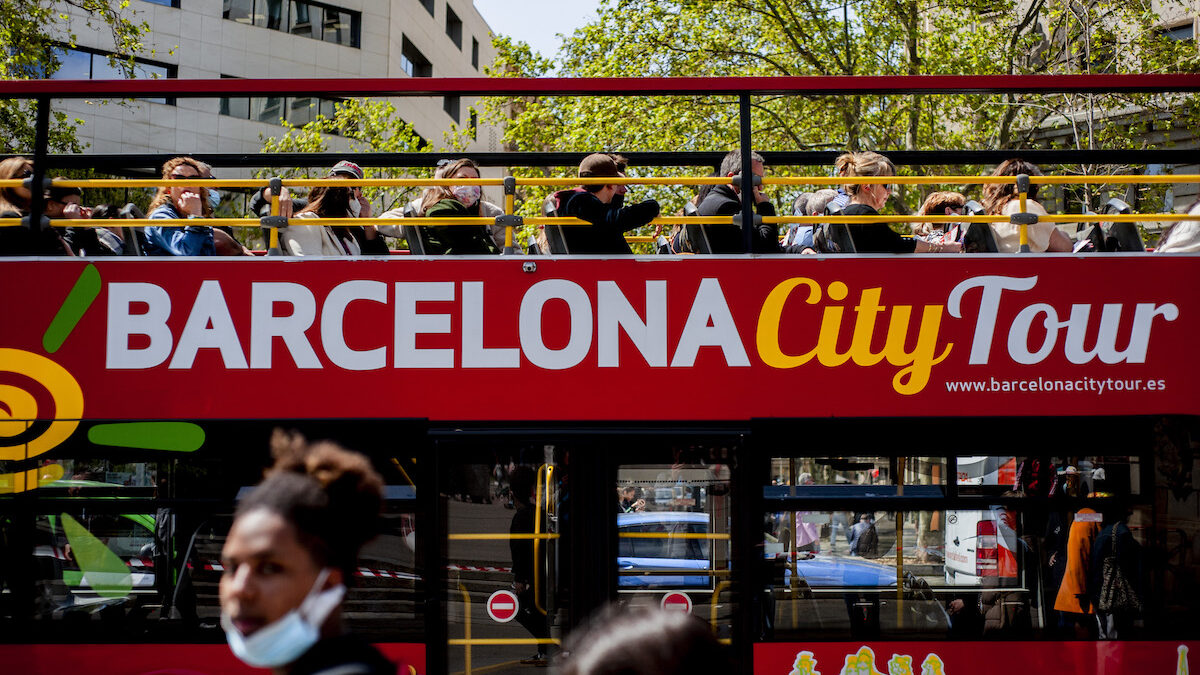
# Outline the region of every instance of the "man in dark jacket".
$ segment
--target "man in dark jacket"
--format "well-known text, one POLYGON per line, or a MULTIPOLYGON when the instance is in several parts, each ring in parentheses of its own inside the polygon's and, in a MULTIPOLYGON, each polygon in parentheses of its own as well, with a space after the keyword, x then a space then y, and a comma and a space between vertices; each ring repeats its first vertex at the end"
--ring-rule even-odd
MULTIPOLYGON (((717 185, 710 190, 698 206, 699 216, 729 216, 742 213, 740 188, 728 185, 717 185)), ((709 225, 704 225, 711 253, 746 253, 744 238, 741 227, 730 225, 709 225)), ((782 253, 778 238, 778 227, 770 224, 760 224, 753 228, 752 253, 782 253)), ((739 149, 728 153, 721 162, 720 174, 727 177, 739 175, 742 167, 742 157, 739 149)), ((760 216, 776 216, 775 208, 757 185, 753 189, 755 211, 760 216)), ((757 153, 752 153, 752 171, 755 176, 762 177, 764 172, 763 158, 757 153)))
MULTIPOLYGON (((562 192, 555 195, 564 206, 560 215, 577 217, 590 223, 589 227, 571 226, 565 227, 570 253, 593 254, 628 254, 633 253, 624 238, 625 232, 644 226, 659 214, 659 204, 653 200, 647 200, 625 207, 620 206, 623 200, 615 199, 621 185, 583 185, 581 191, 562 192)), ((624 176, 612 156, 595 152, 584 159, 579 168, 579 177, 606 177, 619 178, 624 176)))

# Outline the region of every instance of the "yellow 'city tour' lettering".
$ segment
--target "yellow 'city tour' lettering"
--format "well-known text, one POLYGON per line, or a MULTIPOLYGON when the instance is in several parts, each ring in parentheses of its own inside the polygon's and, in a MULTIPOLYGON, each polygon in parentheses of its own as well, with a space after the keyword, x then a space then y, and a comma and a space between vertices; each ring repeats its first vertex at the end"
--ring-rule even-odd
MULTIPOLYGON (((809 291, 804 303, 811 305, 819 304, 823 295, 821 287, 813 278, 797 277, 780 282, 768 295, 760 311, 756 337, 759 356, 769 366, 782 369, 798 367, 815 358, 822 366, 836 367, 850 361, 861 367, 875 366, 885 359, 892 366, 904 366, 893 376, 892 385, 897 393, 909 395, 922 391, 928 383, 932 367, 945 359, 954 345, 950 343, 937 355, 937 341, 943 305, 927 305, 923 307, 915 344, 911 352, 906 350, 913 309, 911 305, 892 305, 882 352, 871 351, 878 318, 888 307, 880 302, 882 288, 869 288, 861 291, 858 304, 854 307, 855 321, 849 349, 843 353, 837 350, 845 310, 845 306, 832 304, 824 306, 815 349, 803 354, 793 355, 784 353, 779 343, 781 319, 785 305, 792 291, 799 286, 805 286, 809 291)), ((849 290, 845 283, 835 280, 829 284, 826 293, 830 301, 839 302, 847 298, 849 290)))

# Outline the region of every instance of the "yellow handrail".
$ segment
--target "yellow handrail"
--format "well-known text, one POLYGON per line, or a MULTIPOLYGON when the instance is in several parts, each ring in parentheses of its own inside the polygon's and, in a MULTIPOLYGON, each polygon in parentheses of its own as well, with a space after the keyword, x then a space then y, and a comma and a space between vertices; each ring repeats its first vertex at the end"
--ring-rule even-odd
MULTIPOLYGON (((922 184, 960 184, 964 185, 1015 184, 1016 176, 936 175, 932 176, 808 176, 762 177, 762 185, 922 184)), ((710 176, 667 176, 658 177, 513 177, 517 186, 642 185, 668 185, 691 186, 732 184, 732 177, 710 176)), ((310 187, 334 185, 368 187, 419 187, 463 185, 502 186, 505 178, 370 178, 358 179, 336 178, 284 178, 281 183, 286 187, 310 187)), ((261 188, 267 185, 268 179, 187 179, 52 179, 54 187, 98 188, 125 187, 156 187, 189 184, 220 188, 261 188)), ((1030 176, 1030 183, 1039 185, 1060 184, 1169 184, 1200 183, 1200 174, 1148 175, 1116 174, 1092 175, 1054 175, 1030 176)), ((0 179, 0 188, 23 186, 23 179, 0 179)))
MULTIPOLYGON (((907 222, 952 223, 980 223, 1009 222, 1010 217, 999 215, 958 216, 950 215, 880 215, 870 216, 823 215, 819 216, 763 216, 762 221, 767 224, 817 224, 829 222, 850 224, 899 223, 907 222)), ((287 219, 290 227, 398 224, 449 226, 489 225, 494 223, 494 219, 481 217, 443 218, 327 218, 313 219, 295 218, 287 219)), ((1051 214, 1038 216, 1039 222, 1066 223, 1107 222, 1157 222, 1200 221, 1200 214, 1151 213, 1147 214, 1051 214)), ((178 219, 115 219, 111 220, 67 219, 56 218, 49 221, 52 227, 115 227, 180 226, 178 219)), ((732 225, 732 216, 672 216, 654 218, 647 225, 669 225, 702 223, 732 225)), ((208 226, 259 226, 260 220, 256 218, 204 218, 190 224, 208 226)), ((524 222, 530 225, 551 225, 585 226, 590 223, 573 217, 527 217, 524 222)), ((15 227, 23 225, 20 218, 0 218, 0 227, 15 227)), ((651 241, 652 237, 642 237, 637 240, 651 241)))

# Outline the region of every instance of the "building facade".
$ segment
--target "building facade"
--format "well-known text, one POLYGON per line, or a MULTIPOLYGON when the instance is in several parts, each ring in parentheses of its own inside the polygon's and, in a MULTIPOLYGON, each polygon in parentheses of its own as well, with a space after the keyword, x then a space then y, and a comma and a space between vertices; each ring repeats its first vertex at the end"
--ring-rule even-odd
MULTIPOLYGON (((145 50, 138 55, 138 77, 201 78, 477 77, 494 56, 489 28, 470 0, 333 0, 314 2, 298 0, 129 0, 135 19, 149 24, 145 50)), ((138 100, 124 103, 78 99, 56 102, 56 108, 82 120, 77 136, 95 153, 253 153, 261 150, 263 138, 282 134, 281 118, 299 127, 321 112, 331 117, 335 100, 314 94, 310 97, 272 97, 138 100)), ((64 2, 60 9, 70 16, 77 46, 61 48, 62 67, 53 77, 65 79, 106 79, 125 76, 106 62, 113 46, 111 35, 87 26, 84 14, 64 2)), ((393 98, 398 113, 424 139, 436 147, 444 146, 443 134, 455 124, 466 127, 474 122, 469 110, 474 98, 393 98)), ((479 128, 470 150, 485 151, 499 149, 496 130, 479 128)), ((333 138, 331 147, 344 147, 345 141, 333 138)))

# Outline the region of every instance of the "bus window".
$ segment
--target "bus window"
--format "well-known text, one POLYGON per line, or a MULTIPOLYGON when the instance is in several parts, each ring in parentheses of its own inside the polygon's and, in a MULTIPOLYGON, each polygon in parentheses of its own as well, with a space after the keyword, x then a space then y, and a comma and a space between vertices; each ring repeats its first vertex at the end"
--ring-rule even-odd
POLYGON ((729 447, 703 442, 684 447, 650 447, 637 450, 643 461, 618 464, 615 491, 617 535, 617 584, 619 601, 632 605, 661 605, 687 610, 713 625, 719 637, 729 637, 733 600, 730 590, 731 529, 729 447))

